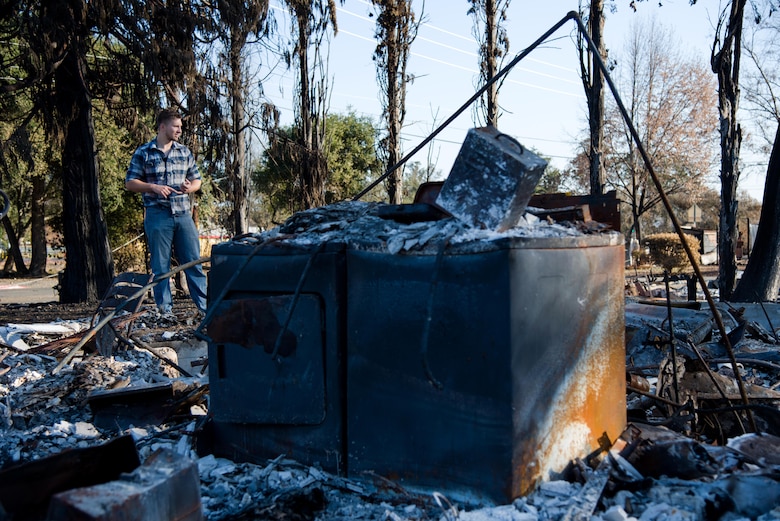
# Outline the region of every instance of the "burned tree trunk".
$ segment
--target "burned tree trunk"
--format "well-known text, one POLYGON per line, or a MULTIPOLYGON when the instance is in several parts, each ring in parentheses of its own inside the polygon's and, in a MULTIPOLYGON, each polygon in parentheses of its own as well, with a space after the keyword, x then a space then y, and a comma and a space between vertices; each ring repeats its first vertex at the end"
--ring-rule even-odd
MULTIPOLYGON (((587 76, 583 75, 589 115, 590 143, 589 149, 590 169, 590 193, 594 195, 602 195, 605 191, 605 175, 601 160, 604 122, 604 79, 600 68, 595 63, 592 55, 588 61, 590 74, 587 76)), ((603 40, 604 21, 603 10, 603 0, 591 0, 588 24, 591 37, 602 59, 606 61, 606 51, 603 40)), ((585 58, 581 57, 581 64, 585 58)))
POLYGON ((771 301, 777 297, 780 286, 780 125, 775 138, 766 176, 761 214, 756 239, 745 271, 731 298, 732 301, 742 302, 771 301))
MULTIPOLYGON (((602 72, 594 55, 584 36, 580 34, 577 42, 581 77, 586 98, 588 111, 589 134, 588 149, 590 194, 599 195, 604 193, 606 183, 604 169, 602 165, 602 146, 604 138, 604 81, 602 72)), ((606 51, 603 40, 604 19, 603 12, 603 0, 593 0, 590 4, 587 21, 590 37, 602 60, 606 62, 606 51)))
POLYGON ((84 302, 97 302, 109 285, 113 276, 113 261, 100 200, 94 131, 89 93, 84 77, 84 63, 75 45, 55 73, 55 80, 58 87, 57 110, 63 121, 64 133, 62 164, 64 242, 66 251, 66 265, 60 287, 60 303, 84 302))
POLYGON ((719 88, 718 99, 720 119, 721 169, 721 203, 719 245, 719 275, 718 279, 721 299, 730 300, 736 279, 736 263, 735 250, 737 238, 737 187, 739 176, 739 166, 738 162, 741 145, 741 127, 736 120, 739 101, 739 76, 741 48, 742 21, 746 0, 735 0, 731 5, 722 46, 717 52, 713 51, 711 65, 713 72, 717 75, 719 88))
POLYGON ((233 200, 231 219, 233 234, 240 235, 248 232, 248 210, 249 188, 248 175, 245 162, 246 156, 245 120, 246 116, 243 71, 243 64, 241 58, 242 45, 235 38, 231 41, 235 43, 230 49, 229 60, 231 72, 230 92, 232 108, 232 126, 234 143, 229 158, 229 177, 232 182, 231 196, 233 200))
POLYGON ((5 265, 8 266, 11 260, 16 269, 18 275, 24 276, 28 274, 28 270, 25 264, 19 245, 19 239, 8 216, 6 214, 2 219, 3 226, 9 243, 9 256, 5 265))
POLYGON ((30 275, 34 277, 41 277, 46 275, 47 255, 47 245, 45 225, 45 214, 46 180, 41 176, 32 176, 32 183, 31 212, 31 250, 30 275))

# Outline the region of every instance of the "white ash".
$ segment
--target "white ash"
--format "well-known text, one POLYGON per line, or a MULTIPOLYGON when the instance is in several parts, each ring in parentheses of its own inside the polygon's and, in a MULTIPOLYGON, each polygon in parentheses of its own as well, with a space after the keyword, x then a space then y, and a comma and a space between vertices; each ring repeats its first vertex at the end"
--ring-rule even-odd
POLYGON ((10 370, 0 377, 0 468, 15 463, 37 459, 71 448, 79 448, 103 442, 113 437, 116 433, 102 433, 92 425, 92 415, 85 401, 91 391, 109 389, 126 384, 129 378, 135 386, 155 381, 163 371, 160 361, 144 351, 131 350, 119 353, 115 357, 92 356, 52 375, 57 360, 48 356, 21 353, 5 356, 1 365, 10 370))
POLYGON ((571 223, 557 223, 540 219, 528 212, 519 220, 516 226, 503 232, 497 232, 471 226, 457 219, 450 217, 438 220, 406 223, 380 217, 377 211, 383 206, 379 203, 353 202, 343 202, 296 213, 282 225, 262 233, 241 236, 238 240, 257 244, 275 242, 304 247, 330 242, 340 242, 356 248, 386 251, 393 254, 402 253, 428 253, 437 251, 443 244, 458 245, 471 244, 473 248, 481 249, 490 246, 483 243, 502 239, 523 238, 550 238, 577 237, 585 235, 582 229, 571 223))

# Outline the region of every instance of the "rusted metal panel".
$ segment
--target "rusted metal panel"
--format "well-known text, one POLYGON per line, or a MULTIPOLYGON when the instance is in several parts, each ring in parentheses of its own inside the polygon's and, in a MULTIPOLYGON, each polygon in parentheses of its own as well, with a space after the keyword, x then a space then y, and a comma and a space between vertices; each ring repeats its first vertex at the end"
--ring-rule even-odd
POLYGON ((587 205, 592 219, 596 221, 610 226, 611 230, 620 231, 620 203, 614 190, 605 194, 597 195, 572 195, 563 193, 543 194, 534 194, 531 198, 528 204, 533 207, 548 209, 554 209, 565 207, 580 205, 587 205))
POLYGON ((444 255, 438 267, 433 256, 395 256, 374 252, 348 251, 348 330, 349 354, 348 387, 349 471, 356 474, 368 470, 423 486, 447 486, 480 491, 494 500, 505 501, 528 492, 538 481, 563 470, 572 458, 583 457, 599 446, 598 439, 605 433, 614 440, 625 427, 625 355, 623 321, 623 236, 616 236, 591 238, 511 240, 495 251, 444 255), (384 318, 376 319, 377 310, 385 310, 384 318))
POLYGON ((539 481, 563 470, 571 459, 583 456, 599 447, 598 438, 605 434, 614 441, 626 425, 623 272, 623 244, 609 247, 515 250, 512 307, 513 348, 511 358, 513 385, 512 395, 514 420, 512 497, 525 494, 539 481), (528 273, 536 274, 529 281, 528 273))

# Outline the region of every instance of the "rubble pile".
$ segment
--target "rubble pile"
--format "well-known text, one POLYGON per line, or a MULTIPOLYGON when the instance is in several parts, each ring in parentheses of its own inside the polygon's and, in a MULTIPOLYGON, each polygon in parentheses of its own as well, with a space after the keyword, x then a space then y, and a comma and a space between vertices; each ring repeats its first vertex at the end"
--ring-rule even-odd
POLYGON ((400 252, 409 253, 435 251, 445 241, 452 245, 462 245, 469 248, 481 248, 490 247, 490 241, 502 238, 529 237, 570 237, 595 232, 607 232, 596 222, 586 226, 580 222, 571 221, 557 222, 536 217, 534 213, 537 209, 531 208, 522 216, 515 227, 499 232, 467 225, 456 219, 439 215, 425 217, 432 220, 408 222, 409 216, 400 209, 395 212, 388 205, 355 201, 338 203, 296 213, 282 225, 264 232, 237 237, 236 240, 253 243, 262 243, 274 241, 301 246, 331 242, 342 242, 368 249, 376 249, 395 254, 400 252))
MULTIPOLYGON (((200 500, 203 518, 212 520, 267 519, 465 520, 472 521, 572 519, 639 520, 780 519, 780 419, 778 382, 780 378, 780 350, 775 328, 761 318, 780 314, 777 304, 748 308, 719 307, 739 366, 737 375, 708 309, 668 306, 665 300, 650 302, 628 300, 626 307, 627 344, 626 377, 629 426, 618 440, 603 439, 602 448, 538 485, 532 493, 506 505, 488 504, 461 491, 412 489, 369 473, 359 479, 346 479, 280 456, 272 460, 238 463, 209 454, 208 381, 201 364, 183 367, 192 373, 188 377, 176 369, 176 350, 163 345, 191 341, 196 319, 182 312, 177 323, 165 322, 148 307, 133 318, 130 337, 141 341, 132 346, 120 345, 107 356, 91 344, 60 371, 54 369, 89 326, 89 317, 75 325, 7 325, 0 337, 0 473, 13 472, 28 463, 75 449, 89 449, 127 435, 133 439, 141 463, 164 451, 196 463, 200 481, 200 500), (736 378, 743 378, 750 403, 742 403, 736 378)), ((396 253, 439 249, 443 242, 473 249, 500 235, 468 227, 448 218, 423 223, 407 223, 378 216, 379 206, 368 203, 344 203, 314 212, 302 212, 282 226, 269 232, 237 238, 250 244, 277 240, 302 245, 342 239, 396 253)), ((500 236, 571 236, 594 231, 574 224, 556 223, 527 214, 519 225, 500 236)))

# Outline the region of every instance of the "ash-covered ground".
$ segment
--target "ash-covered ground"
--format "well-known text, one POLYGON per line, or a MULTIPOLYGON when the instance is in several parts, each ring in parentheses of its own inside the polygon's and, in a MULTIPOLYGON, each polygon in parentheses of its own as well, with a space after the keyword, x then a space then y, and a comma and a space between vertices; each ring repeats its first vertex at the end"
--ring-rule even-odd
MULTIPOLYGON (((732 364, 722 362, 725 348, 716 330, 701 334, 702 324, 708 320, 707 309, 675 318, 675 336, 685 338, 678 352, 676 393, 686 399, 669 400, 669 351, 662 342, 668 323, 632 300, 627 365, 628 430, 610 448, 575 463, 555 479, 541 483, 531 494, 501 506, 448 490, 421 490, 371 474, 350 480, 289 459, 283 454, 273 459, 250 463, 229 461, 198 450, 198 441, 208 427, 208 380, 201 365, 188 366, 189 377, 161 358, 177 360, 174 347, 198 343, 193 334, 199 319, 186 299, 176 299, 177 322, 165 321, 148 305, 133 321, 130 337, 136 339, 134 347, 118 344, 111 354, 102 354, 92 344, 59 371, 55 369, 90 326, 92 308, 74 309, 58 305, 0 306, 0 465, 6 470, 68 449, 90 447, 129 433, 134 439, 142 461, 161 448, 198 463, 203 514, 205 519, 434 520, 539 520, 556 519, 723 520, 780 518, 780 413, 777 408, 780 377, 780 349, 773 328, 761 323, 756 313, 741 316, 733 309, 734 351, 751 403, 741 405, 732 364), (170 384, 172 393, 155 414, 108 426, 90 404, 91 395, 109 390, 170 384)), ((439 246, 436 237, 490 240, 491 232, 464 230, 461 225, 443 220, 434 225, 438 233, 418 224, 388 224, 356 207, 332 207, 328 218, 304 213, 280 228, 248 240, 288 240, 303 243, 346 228, 351 221, 371 221, 386 231, 367 246, 401 254, 439 246)), ((542 223, 548 233, 581 233, 577 226, 542 223)), ((663 286, 648 282, 644 286, 657 297, 663 286)), ((684 299, 684 287, 673 285, 675 301, 684 299)), ((768 303, 767 318, 778 315, 777 303, 768 303)))

